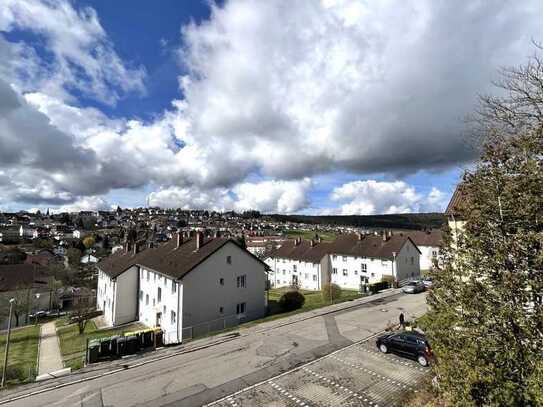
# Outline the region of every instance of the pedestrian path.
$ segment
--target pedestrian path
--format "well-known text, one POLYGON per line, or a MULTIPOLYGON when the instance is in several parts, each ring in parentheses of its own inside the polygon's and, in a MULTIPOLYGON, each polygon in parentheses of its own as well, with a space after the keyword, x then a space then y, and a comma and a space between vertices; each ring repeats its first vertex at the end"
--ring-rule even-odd
POLYGON ((53 322, 49 322, 42 325, 40 330, 39 353, 39 357, 38 376, 49 373, 55 372, 63 369, 63 365, 54 320, 53 322))

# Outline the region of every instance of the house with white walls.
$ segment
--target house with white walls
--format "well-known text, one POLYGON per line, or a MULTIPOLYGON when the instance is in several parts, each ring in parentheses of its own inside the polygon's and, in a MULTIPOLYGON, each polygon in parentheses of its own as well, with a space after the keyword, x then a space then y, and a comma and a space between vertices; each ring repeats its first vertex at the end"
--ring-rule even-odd
POLYGON ((420 260, 420 266, 421 272, 426 272, 432 269, 435 264, 439 264, 441 257, 441 249, 443 237, 443 232, 439 229, 433 229, 429 230, 413 231, 404 233, 410 237, 417 246, 421 253, 420 260))
POLYGON ((184 338, 234 325, 240 322, 259 318, 265 315, 267 304, 265 295, 268 266, 230 239, 216 237, 205 240, 203 233, 199 232, 191 238, 178 233, 171 241, 155 247, 147 247, 142 251, 137 244, 116 252, 97 264, 98 272, 97 308, 102 311, 105 320, 110 327, 136 321, 151 327, 159 327, 163 330, 165 343, 180 343, 184 338))
POLYGON ((346 289, 359 289, 362 284, 370 284, 387 279, 399 282, 420 277, 420 251, 414 242, 407 236, 403 234, 383 233, 383 236, 359 234, 340 235, 334 242, 327 243, 316 241, 304 241, 298 238, 285 243, 265 260, 270 268, 269 276, 271 285, 275 287, 292 286, 310 290, 320 290, 323 284, 330 281, 346 289))

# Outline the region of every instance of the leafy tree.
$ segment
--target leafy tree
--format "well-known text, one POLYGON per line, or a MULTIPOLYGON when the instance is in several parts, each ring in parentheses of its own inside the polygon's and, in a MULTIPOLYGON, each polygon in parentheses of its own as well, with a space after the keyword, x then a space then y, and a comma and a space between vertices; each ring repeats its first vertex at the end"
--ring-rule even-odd
POLYGON ((297 290, 292 290, 286 292, 282 294, 279 300, 279 305, 283 311, 291 311, 302 307, 305 302, 305 296, 297 290))
POLYGON ((71 266, 76 267, 80 264, 80 261, 82 253, 80 249, 74 248, 70 248, 66 251, 66 255, 68 258, 68 262, 71 266))
POLYGON ((94 236, 90 235, 83 239, 83 244, 87 250, 88 249, 91 248, 95 244, 95 240, 94 236))
POLYGON ((531 66, 502 71, 506 76, 502 83, 509 91, 509 98, 483 98, 480 118, 482 147, 481 157, 475 168, 464 176, 462 187, 464 198, 458 209, 465 223, 464 229, 453 239, 449 234, 445 240, 443 269, 431 271, 435 286, 428 296, 429 311, 426 329, 438 360, 435 369, 443 395, 455 405, 470 406, 530 406, 543 405, 543 255, 543 117, 532 111, 543 107, 543 67, 538 60, 531 60, 531 66), (530 75, 537 75, 538 82, 530 75))

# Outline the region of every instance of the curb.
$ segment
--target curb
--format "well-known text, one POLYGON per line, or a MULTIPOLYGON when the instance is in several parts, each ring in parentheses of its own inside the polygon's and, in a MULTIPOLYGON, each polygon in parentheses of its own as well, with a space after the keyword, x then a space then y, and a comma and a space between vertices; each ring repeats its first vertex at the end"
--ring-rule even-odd
MULTIPOLYGON (((129 365, 125 365, 119 368, 106 372, 68 382, 37 390, 5 399, 0 400, 0 405, 23 399, 40 394, 61 388, 97 379, 118 373, 126 370, 135 368, 166 359, 180 355, 190 353, 208 348, 217 345, 229 342, 248 335, 249 333, 239 334, 225 340, 219 341, 189 349, 183 349, 177 352, 140 362, 129 365)), ((259 330, 253 332, 259 334, 263 332, 326 315, 358 307, 364 304, 370 303, 376 300, 399 294, 401 292, 394 292, 390 291, 377 298, 372 298, 377 296, 371 296, 369 301, 362 302, 345 307, 320 313, 303 318, 259 330)), ((374 336, 385 331, 383 330, 366 338, 326 355, 305 364, 308 365, 348 347, 353 346, 359 343, 370 339, 374 336)), ((294 369, 302 368, 302 365, 294 369)), ((262 382, 266 382, 271 379, 267 379, 262 382)))

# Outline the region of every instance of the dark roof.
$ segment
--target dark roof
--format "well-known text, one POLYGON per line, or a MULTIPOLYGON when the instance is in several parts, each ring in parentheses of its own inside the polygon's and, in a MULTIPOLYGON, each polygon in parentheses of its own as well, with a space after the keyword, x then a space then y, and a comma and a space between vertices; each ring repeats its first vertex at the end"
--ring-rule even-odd
POLYGON ((408 239, 416 246, 412 239, 402 233, 398 234, 394 234, 385 240, 379 235, 362 235, 361 240, 358 235, 353 234, 347 235, 340 235, 332 244, 332 253, 344 255, 348 255, 361 257, 394 259, 394 254, 398 254, 408 239))
POLYGON ((29 264, 14 264, 12 265, 0 265, 0 292, 11 291, 19 289, 37 288, 47 286, 48 282, 48 277, 46 274, 46 269, 37 265, 29 264))
POLYGON ((461 183, 457 185, 457 186, 445 211, 445 214, 449 216, 458 216, 461 208, 461 204, 465 196, 464 185, 461 183))
POLYGON ((438 247, 442 245, 442 238, 443 232, 439 229, 432 229, 425 231, 415 231, 401 232, 403 233, 411 238, 412 241, 418 246, 427 246, 438 247))
POLYGON ((270 254, 270 257, 287 258, 312 263, 320 263, 322 257, 327 254, 330 243, 316 243, 312 248, 309 240, 302 240, 300 243, 296 244, 296 240, 291 239, 284 243, 270 254))
MULTIPOLYGON (((224 238, 216 238, 205 240, 203 245, 196 251, 196 239, 192 238, 184 241, 177 249, 175 238, 163 244, 153 248, 147 248, 134 255, 132 251, 125 254, 125 250, 120 250, 108 257, 97 263, 97 267, 112 278, 117 277, 133 265, 139 265, 167 275, 175 279, 180 279, 215 252, 229 242, 237 245, 233 240, 224 238)), ((264 263, 247 251, 241 248, 239 250, 244 250, 248 255, 253 257, 267 267, 264 263)))
POLYGON ((353 234, 338 236, 334 242, 326 243, 317 243, 311 248, 310 241, 302 240, 297 246, 294 240, 290 240, 271 253, 270 257, 285 258, 314 263, 319 263, 324 255, 331 254, 376 258, 384 258, 393 259, 393 253, 399 253, 406 241, 409 240, 416 246, 412 239, 403 234, 392 235, 385 242, 381 236, 371 235, 363 235, 362 239, 359 239, 359 235, 353 234))

